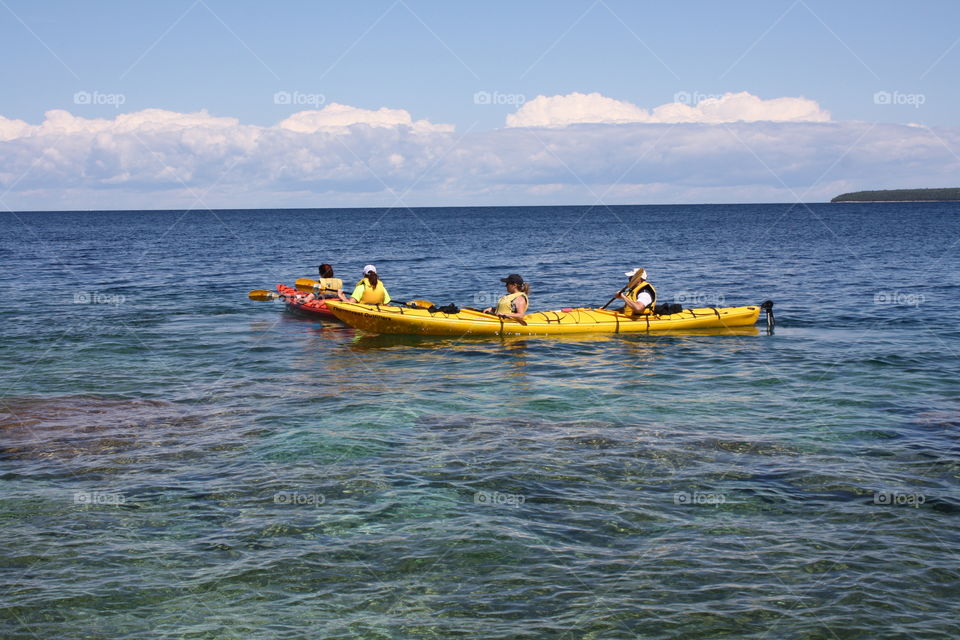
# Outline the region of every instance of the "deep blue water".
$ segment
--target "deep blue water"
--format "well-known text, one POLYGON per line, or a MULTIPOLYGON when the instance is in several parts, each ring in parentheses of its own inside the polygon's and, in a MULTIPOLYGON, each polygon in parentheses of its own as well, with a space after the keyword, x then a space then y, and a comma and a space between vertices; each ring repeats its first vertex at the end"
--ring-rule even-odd
POLYGON ((960 634, 960 384, 960 248, 960 204, 869 204, 122 212, 0 213, 0 373, 0 523, 3 533, 0 638, 953 638, 960 634), (447 340, 363 335, 345 326, 293 316, 278 303, 249 301, 246 292, 313 275, 322 261, 352 284, 364 264, 374 263, 394 298, 478 306, 501 294, 499 278, 516 271, 531 282, 533 310, 604 303, 619 287, 628 268, 646 267, 663 300, 698 306, 776 303, 777 332, 447 340))

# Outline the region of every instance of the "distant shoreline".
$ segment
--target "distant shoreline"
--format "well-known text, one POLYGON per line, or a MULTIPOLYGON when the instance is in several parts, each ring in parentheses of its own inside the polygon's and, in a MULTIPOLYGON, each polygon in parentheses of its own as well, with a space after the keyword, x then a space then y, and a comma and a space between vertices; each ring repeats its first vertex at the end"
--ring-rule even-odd
POLYGON ((935 188, 931 189, 906 189, 863 191, 842 194, 831 199, 830 203, 867 202, 953 202, 960 201, 960 188, 935 188))
POLYGON ((80 214, 91 213, 162 214, 181 215, 187 213, 199 214, 212 213, 310 212, 349 211, 371 210, 382 211, 396 210, 401 212, 406 210, 425 211, 435 210, 526 209, 619 209, 645 207, 662 208, 702 208, 707 207, 718 208, 786 206, 790 207, 816 205, 825 205, 833 203, 883 203, 960 202, 960 197, 953 199, 848 199, 839 199, 844 196, 839 196, 830 201, 784 202, 660 203, 605 204, 551 204, 519 205, 515 204, 501 205, 422 205, 400 206, 355 206, 281 207, 271 206, 234 208, 236 207, 139 209, 121 208, 97 209, 23 209, 0 211, 0 215, 43 214, 80 214))

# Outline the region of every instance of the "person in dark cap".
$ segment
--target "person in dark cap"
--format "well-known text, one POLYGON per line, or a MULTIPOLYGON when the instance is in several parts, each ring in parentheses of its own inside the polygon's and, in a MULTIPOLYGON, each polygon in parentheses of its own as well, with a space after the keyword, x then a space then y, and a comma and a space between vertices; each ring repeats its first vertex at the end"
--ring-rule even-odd
POLYGON ((500 298, 496 306, 484 309, 484 313, 494 313, 499 316, 521 320, 527 312, 528 302, 529 284, 524 282, 523 278, 518 274, 511 274, 500 280, 505 283, 508 293, 500 298))

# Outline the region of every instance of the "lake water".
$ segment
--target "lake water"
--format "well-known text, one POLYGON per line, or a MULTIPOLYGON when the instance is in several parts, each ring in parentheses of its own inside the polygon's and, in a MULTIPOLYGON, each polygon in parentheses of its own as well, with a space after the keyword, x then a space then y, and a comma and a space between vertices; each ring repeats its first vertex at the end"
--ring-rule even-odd
POLYGON ((0 373, 0 525, 3 535, 0 634, 3 638, 590 638, 954 638, 960 635, 960 305, 960 204, 888 204, 14 213, 0 214, 0 373), (481 307, 503 293, 500 278, 517 271, 532 283, 531 309, 603 304, 625 281, 624 271, 645 266, 663 301, 692 306, 776 303, 777 329, 718 334, 597 336, 452 340, 364 335, 342 325, 294 316, 276 302, 250 302, 246 292, 314 274, 324 261, 350 284, 373 262, 393 297, 481 307))

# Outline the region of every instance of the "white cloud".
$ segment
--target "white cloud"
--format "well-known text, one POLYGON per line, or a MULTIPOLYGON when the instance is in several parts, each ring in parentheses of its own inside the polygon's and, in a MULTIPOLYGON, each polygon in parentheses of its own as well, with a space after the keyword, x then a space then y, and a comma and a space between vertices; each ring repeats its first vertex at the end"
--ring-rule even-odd
POLYGON ((452 125, 436 125, 425 120, 413 121, 411 115, 406 110, 383 107, 375 111, 335 103, 331 103, 322 109, 297 112, 279 123, 278 127, 300 133, 314 133, 320 131, 342 130, 353 125, 367 125, 373 127, 409 127, 418 133, 441 132, 450 132, 454 129, 452 125))
POLYGON ((30 130, 31 126, 24 121, 10 119, 0 116, 0 141, 11 140, 26 135, 26 132, 30 130))
POLYGON ((508 127, 560 127, 576 123, 605 123, 614 124, 649 121, 649 112, 630 103, 606 97, 598 93, 586 94, 575 92, 567 95, 548 97, 541 95, 525 103, 513 114, 507 116, 506 123, 508 127))
POLYGON ((769 121, 776 122, 825 122, 830 120, 830 113, 824 110, 814 101, 803 98, 787 97, 765 100, 746 92, 727 93, 722 96, 706 98, 691 106, 683 102, 673 102, 656 107, 650 112, 631 103, 610 98, 597 93, 586 94, 574 93, 549 97, 540 95, 524 104, 514 113, 506 116, 507 127, 561 127, 582 123, 609 124, 640 123, 721 123, 769 121))
MULTIPOLYGON (((535 128, 512 127, 457 136, 448 127, 425 122, 420 126, 402 110, 370 111, 348 107, 335 118, 336 111, 315 119, 316 111, 290 116, 306 130, 281 125, 262 127, 202 112, 185 114, 153 109, 102 119, 85 119, 63 111, 51 111, 39 125, 0 117, 0 208, 146 208, 196 206, 315 206, 318 200, 329 206, 379 206, 396 204, 396 196, 414 188, 403 200, 408 204, 595 203, 792 200, 796 197, 824 200, 841 191, 872 188, 955 186, 960 170, 960 129, 853 122, 714 122, 671 123, 648 122, 535 128)), ((702 117, 727 117, 719 105, 701 105, 702 117)), ((803 113, 776 104, 783 118, 803 113)), ((748 113, 753 100, 736 107, 741 115, 748 113)))

